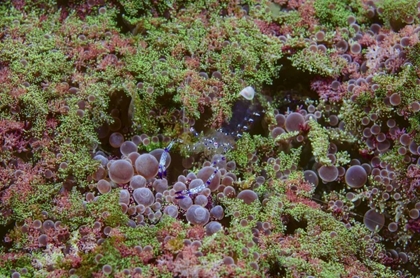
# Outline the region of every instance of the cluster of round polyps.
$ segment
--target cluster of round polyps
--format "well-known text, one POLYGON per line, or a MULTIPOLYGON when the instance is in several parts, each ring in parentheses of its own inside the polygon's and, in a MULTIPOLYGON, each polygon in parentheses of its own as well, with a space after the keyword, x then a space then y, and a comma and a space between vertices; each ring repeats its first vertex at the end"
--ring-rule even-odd
MULTIPOLYGON (((144 142, 149 137, 143 136, 134 136, 132 141, 124 141, 118 146, 122 155, 122 159, 109 160, 103 152, 97 152, 93 159, 100 161, 100 165, 93 177, 97 182, 96 187, 100 194, 107 194, 113 188, 120 187, 120 196, 119 200, 122 211, 128 214, 131 218, 129 225, 133 226, 144 223, 145 217, 153 222, 159 220, 162 214, 161 209, 162 207, 163 193, 168 187, 168 183, 166 179, 156 179, 159 169, 160 158, 165 151, 162 149, 156 149, 148 153, 141 154, 137 152, 137 144, 144 142)), ((171 160, 170 154, 166 152, 166 159, 162 162, 165 167, 169 167, 171 160)), ((93 193, 89 193, 85 195, 87 201, 95 201, 95 197, 93 193)), ((174 215, 173 211, 169 214, 174 215)))
MULTIPOLYGON (((136 174, 142 175, 145 179, 150 179, 156 176, 159 166, 159 162, 158 160, 164 151, 163 149, 157 149, 149 153, 144 154, 140 154, 137 152, 138 148, 137 145, 149 138, 146 136, 134 136, 132 141, 127 141, 119 140, 120 136, 118 134, 118 144, 115 140, 109 143, 116 148, 118 147, 122 155, 122 159, 116 160, 108 160, 103 152, 97 152, 93 159, 100 161, 101 165, 94 175, 94 179, 97 180, 103 179, 108 172, 109 177, 114 183, 123 184, 131 181, 132 177, 136 174), (105 170, 106 167, 108 171, 105 170)), ((171 161, 169 153, 165 162, 165 167, 168 167, 171 161)), ((110 137, 111 140, 115 132, 110 137)))
MULTIPOLYGON (((322 125, 327 125, 340 131, 344 129, 344 123, 340 121, 335 113, 336 107, 328 104, 323 104, 318 107, 323 110, 322 114, 314 105, 310 104, 306 109, 301 108, 296 112, 288 112, 282 115, 278 110, 274 110, 275 123, 268 126, 271 136, 275 139, 286 132, 298 132, 297 136, 289 139, 281 140, 277 140, 277 145, 282 149, 288 152, 291 148, 295 148, 299 146, 309 146, 304 142, 308 142, 308 130, 310 133, 310 121, 314 121, 322 125)), ((316 186, 319 182, 318 176, 325 183, 337 181, 343 177, 345 173, 345 168, 339 165, 336 155, 338 148, 334 143, 330 143, 327 156, 330 162, 329 164, 316 163, 312 169, 305 169, 305 179, 312 184, 316 186)), ((275 173, 275 177, 284 179, 287 178, 289 173, 297 169, 296 164, 284 171, 280 171, 281 165, 280 159, 269 158, 266 163, 273 165, 273 169, 275 173)))
MULTIPOLYGON (((312 184, 318 185, 318 176, 324 183, 341 182, 345 184, 349 198, 355 207, 360 205, 363 199, 369 201, 369 207, 364 216, 364 224, 371 231, 382 229, 387 222, 390 233, 401 233, 397 236, 404 236, 402 229, 407 228, 417 232, 420 221, 419 216, 419 210, 415 205, 412 195, 415 178, 402 176, 407 174, 394 167, 411 169, 415 169, 415 162, 420 163, 420 149, 413 133, 407 133, 399 124, 399 117, 404 115, 418 112, 420 108, 418 100, 405 102, 403 93, 396 91, 389 90, 383 102, 398 113, 395 119, 388 115, 384 115, 381 111, 373 111, 368 106, 364 110, 365 116, 360 119, 361 126, 352 127, 361 131, 363 141, 367 147, 367 151, 373 155, 372 161, 361 162, 354 158, 347 167, 339 166, 337 150, 343 146, 330 143, 327 156, 332 163, 324 164, 317 163, 310 169, 305 169, 304 174, 305 179, 312 184), (396 155, 396 164, 381 162, 380 157, 392 152, 396 155), (405 205, 391 205, 393 204, 409 204, 405 205)), ((295 131, 300 132, 297 136, 284 142, 279 140, 278 146, 287 150, 293 147, 299 146, 306 140, 307 122, 311 118, 328 129, 335 128, 339 130, 345 130, 345 122, 340 122, 334 110, 336 110, 334 104, 322 103, 317 107, 309 104, 305 110, 301 108, 296 112, 281 114, 277 111, 274 111, 275 122, 268 127, 272 137, 276 138, 286 132, 295 131), (321 108, 323 113, 316 111, 321 108)), ((349 79, 347 91, 355 95, 349 101, 357 101, 358 92, 363 88, 377 90, 380 86, 374 83, 372 75, 365 78, 349 79)), ((312 84, 315 90, 319 90, 323 86, 329 88, 324 93, 330 97, 333 93, 339 95, 343 88, 343 84, 336 80, 327 82, 312 84)), ((348 205, 343 205, 339 202, 330 206, 335 215, 342 214, 339 217, 347 221, 350 210, 348 205)), ((280 166, 273 157, 267 161, 274 169, 276 178, 284 178, 288 175, 279 171, 280 166)), ((360 45, 353 43, 351 52, 360 52, 360 45)), ((352 62, 352 55, 343 54, 348 56, 349 63, 352 62)), ((321 38, 323 34, 318 34, 321 38)), ((360 161, 365 161, 365 157, 360 161)))
MULTIPOLYGON (((391 146, 391 141, 387 139, 387 132, 392 133, 396 131, 395 126, 391 128, 389 127, 382 127, 378 124, 375 123, 375 121, 378 117, 376 113, 372 113, 369 117, 362 117, 362 125, 367 126, 363 130, 363 136, 368 147, 373 150, 377 150, 379 153, 383 153, 387 151, 391 146)), ((392 127, 392 121, 389 121, 389 122, 392 127)))
POLYGON ((287 115, 279 114, 279 110, 274 110, 276 124, 269 127, 270 133, 273 138, 275 138, 280 135, 286 132, 295 131, 299 131, 304 128, 305 121, 309 120, 309 118, 313 114, 308 114, 306 110, 302 110, 298 112, 292 112, 287 115))
MULTIPOLYGON (((409 164, 419 160, 420 149, 414 138, 414 134, 405 132, 398 125, 396 120, 391 118, 385 119, 386 125, 382 124, 384 119, 384 115, 379 115, 366 107, 365 111, 367 115, 361 119, 361 127, 357 127, 362 131, 363 139, 370 152, 374 154, 372 160, 364 163, 356 159, 351 160, 350 165, 344 167, 337 164, 337 152, 340 146, 330 143, 327 156, 331 163, 327 164, 315 163, 312 169, 304 170, 304 176, 307 181, 316 186, 320 178, 324 183, 339 182, 346 184, 348 199, 356 206, 361 205, 361 199, 368 199, 370 208, 364 214, 364 224, 369 230, 382 229, 385 224, 385 212, 378 209, 388 200, 398 203, 411 203, 407 206, 399 205, 398 209, 393 211, 388 228, 391 233, 399 232, 400 228, 412 223, 413 228, 418 226, 419 209, 415 207, 412 198, 408 196, 411 189, 399 190, 402 183, 410 183, 401 181, 400 172, 396 171, 392 165, 381 161, 380 157, 392 149, 397 151, 400 158, 399 163, 407 165, 408 170, 416 166, 409 164)), ((279 146, 287 149, 293 146, 298 146, 305 142, 307 122, 311 118, 323 126, 328 125, 332 128, 344 130, 344 123, 339 121, 337 116, 333 112, 335 107, 326 103, 317 107, 323 107, 323 114, 317 111, 316 106, 310 105, 305 109, 300 108, 298 112, 287 113, 284 115, 274 110, 275 122, 269 128, 271 136, 275 138, 286 132, 295 131, 299 132, 298 136, 279 146)), ((343 205, 341 201, 330 206, 335 215, 347 221, 350 212, 349 205, 343 205)), ((401 108, 402 102, 399 92, 394 92, 385 97, 385 105, 401 108)), ((350 80, 350 92, 356 87, 366 86, 372 82, 372 77, 365 79, 350 80)), ((267 162, 273 166, 276 178, 285 178, 288 174, 280 171, 280 163, 276 163, 276 159, 270 158, 267 162)), ((412 111, 420 109, 419 101, 414 101, 404 108, 412 111)), ((331 90, 337 90, 342 85, 334 81, 329 84, 331 90)))
MULTIPOLYGON (((176 218, 183 217, 193 225, 206 225, 206 233, 210 235, 222 229, 222 225, 217 220, 223 219, 224 213, 222 207, 213 204, 211 195, 212 191, 220 197, 236 197, 236 191, 232 186, 237 179, 235 174, 228 172, 235 169, 235 163, 226 161, 223 155, 214 155, 211 162, 205 162, 197 173, 189 173, 185 176, 179 176, 172 189, 168 189, 168 180, 158 177, 159 167, 164 166, 165 169, 170 167, 171 157, 168 151, 163 149, 156 149, 148 153, 138 154, 136 144, 141 141, 134 137, 132 141, 124 141, 119 146, 122 155, 121 159, 109 160, 103 152, 99 152, 93 157, 101 163, 98 170, 94 175, 97 190, 101 194, 106 194, 116 187, 120 187, 120 196, 119 201, 122 211, 130 216, 129 225, 133 227, 137 225, 144 225, 148 220, 152 223, 158 221, 163 214, 176 218), (185 192, 185 196, 180 199, 176 192, 185 192), (160 160, 165 151, 166 159, 160 160)), ((248 204, 258 198, 257 194, 250 190, 244 190, 238 194, 237 198, 242 199, 248 204)), ((93 193, 87 193, 85 201, 95 201, 96 198, 93 193)))
MULTIPOLYGON (((20 227, 20 231, 27 236, 26 248, 29 250, 36 249, 40 247, 44 247, 51 243, 56 244, 66 242, 70 235, 68 228, 63 225, 59 220, 55 222, 49 219, 42 221, 37 219, 32 222, 26 223, 20 227)), ((47 218, 48 216, 46 213, 42 215, 47 218)), ((4 237, 6 242, 8 237, 4 237)))
MULTIPOLYGON (((203 164, 203 168, 198 171, 197 175, 193 173, 189 173, 186 177, 182 175, 178 177, 178 182, 174 184, 174 188, 164 193, 169 201, 171 201, 179 207, 179 211, 170 205, 170 209, 175 216, 180 212, 184 215, 187 221, 194 225, 205 225, 206 235, 211 235, 222 229, 222 225, 218 220, 224 219, 224 212, 222 206, 213 204, 211 193, 216 194, 218 198, 235 198, 243 200, 246 204, 250 204, 258 199, 258 195, 252 190, 243 190, 237 194, 236 189, 232 186, 237 180, 236 175, 226 170, 229 163, 220 159, 220 155, 214 155, 211 164, 208 162, 203 164), (205 189, 193 194, 187 194, 190 192, 195 192, 194 189, 203 185, 207 184, 205 189), (188 192, 182 198, 177 197, 174 192, 188 192), (209 182, 203 182, 207 179, 217 171, 217 175, 209 182), (210 164, 214 166, 206 166, 210 164)), ((263 177, 257 177, 256 184, 265 182, 263 177)))
MULTIPOLYGON (((392 203, 399 204, 394 210, 391 219, 393 221, 388 224, 388 229, 391 233, 398 232, 400 227, 404 228, 408 220, 418 220, 419 216, 420 202, 414 203, 418 199, 411 193, 413 188, 407 188, 407 181, 409 181, 408 177, 400 177, 392 165, 381 160, 379 156, 374 156, 371 160, 370 166, 371 170, 370 173, 372 178, 375 183, 375 187, 370 187, 366 194, 370 201, 371 206, 378 207, 382 204, 387 203, 392 203)), ((409 171, 417 166, 413 164, 407 167, 409 171)), ((374 215, 371 211, 369 215, 375 216, 370 218, 377 218, 378 213, 374 215)), ((380 229, 383 226, 378 225, 380 229)), ((381 221, 377 221, 376 222, 381 223, 381 221)))
POLYGON ((274 111, 274 124, 270 124, 268 127, 271 137, 275 139, 280 135, 286 132, 291 132, 295 131, 299 132, 299 133, 294 140, 297 143, 302 143, 306 139, 305 134, 308 129, 308 125, 307 124, 310 119, 314 120, 324 125, 327 125, 331 127, 337 127, 342 131, 344 127, 344 123, 339 121, 338 117, 333 110, 337 108, 330 105, 324 105, 319 107, 319 111, 314 105, 310 104, 306 109, 301 108, 295 112, 288 112, 285 114, 281 114, 276 108, 274 111))
MULTIPOLYGON (((370 30, 363 32, 353 16, 348 19, 349 27, 340 29, 342 30, 340 31, 348 34, 350 31, 355 32, 355 36, 347 40, 342 39, 336 43, 335 47, 339 54, 350 63, 354 64, 354 68, 360 73, 364 73, 368 71, 368 69, 376 69, 381 67, 390 72, 393 73, 404 63, 404 58, 406 54, 405 50, 408 46, 416 44, 418 40, 417 34, 418 30, 413 28, 411 32, 403 32, 399 33, 393 32, 387 29, 383 29, 379 24, 375 23, 370 26, 370 30), (388 48, 390 42, 394 42, 391 47, 387 55, 378 55, 378 53, 388 48), (362 50, 366 50, 365 61, 358 59, 362 50), (405 33, 405 36, 401 37, 401 33, 405 33), (391 39, 388 37, 394 37, 391 39)), ((380 13, 374 5, 370 7, 369 12, 373 17, 376 13, 380 13)), ((318 32, 316 36, 318 38, 322 38, 322 34, 318 32)))
MULTIPOLYGON (((226 169, 227 164, 222 155, 215 155, 212 160, 213 162, 204 163, 202 169, 199 170, 197 174, 189 173, 186 177, 182 175, 178 177, 178 181, 174 184, 173 189, 167 191, 163 193, 166 197, 168 201, 174 202, 185 214, 186 220, 192 224, 197 225, 204 225, 208 223, 210 219, 219 220, 223 218, 223 208, 219 206, 215 206, 211 201, 211 192, 222 192, 225 186, 221 184, 221 176, 229 176, 233 181, 232 174, 227 172, 226 169), (184 195, 178 196, 177 197, 176 192, 185 192, 184 195)), ((212 234, 221 229, 221 224, 213 220, 206 228, 207 230, 207 234, 212 234)))

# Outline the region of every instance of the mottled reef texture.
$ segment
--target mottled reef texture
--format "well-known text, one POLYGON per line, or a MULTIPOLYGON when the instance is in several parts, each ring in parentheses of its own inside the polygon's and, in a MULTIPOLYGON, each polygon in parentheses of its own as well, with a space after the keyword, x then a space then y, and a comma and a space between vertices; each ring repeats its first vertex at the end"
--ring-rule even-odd
POLYGON ((0 6, 0 277, 391 277, 412 277, 419 275, 420 253, 420 81, 419 2, 412 0, 339 0, 213 1, 91 0, 85 1, 7 0, 0 6))

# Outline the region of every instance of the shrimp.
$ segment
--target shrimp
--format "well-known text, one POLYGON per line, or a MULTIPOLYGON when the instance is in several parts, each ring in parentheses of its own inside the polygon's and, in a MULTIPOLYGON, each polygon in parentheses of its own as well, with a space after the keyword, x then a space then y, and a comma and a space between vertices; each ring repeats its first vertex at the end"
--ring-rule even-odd
POLYGON ((166 176, 167 173, 165 165, 169 154, 169 152, 172 147, 176 141, 177 140, 172 140, 166 148, 164 148, 164 150, 162 153, 159 161, 159 165, 158 174, 161 179, 166 176))
POLYGON ((225 160, 226 159, 223 155, 221 158, 213 162, 213 167, 215 167, 215 169, 208 179, 207 178, 206 182, 201 184, 197 187, 193 188, 189 190, 184 190, 178 191, 174 194, 178 195, 176 197, 176 199, 182 199, 187 195, 192 195, 197 194, 204 190, 205 189, 210 185, 212 181, 216 176, 219 170, 219 166, 217 166, 218 163, 225 160))

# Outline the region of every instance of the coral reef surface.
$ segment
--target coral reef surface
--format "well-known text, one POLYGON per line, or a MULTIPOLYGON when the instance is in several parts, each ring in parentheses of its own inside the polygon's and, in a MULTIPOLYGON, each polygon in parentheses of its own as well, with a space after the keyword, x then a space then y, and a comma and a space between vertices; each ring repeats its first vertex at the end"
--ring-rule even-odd
POLYGON ((0 6, 0 277, 350 277, 420 277, 420 2, 416 0, 207 0, 192 1, 88 0, 5 0, 0 6))

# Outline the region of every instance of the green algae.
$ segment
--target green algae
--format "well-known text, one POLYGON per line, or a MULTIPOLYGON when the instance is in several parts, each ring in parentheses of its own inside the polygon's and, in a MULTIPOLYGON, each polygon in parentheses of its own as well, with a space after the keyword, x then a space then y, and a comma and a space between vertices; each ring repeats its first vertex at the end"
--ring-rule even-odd
POLYGON ((120 194, 119 190, 112 190, 108 193, 100 196, 99 197, 96 202, 87 203, 86 206, 87 213, 94 219, 100 219, 107 225, 111 227, 116 227, 121 225, 125 225, 128 221, 128 216, 124 213, 123 213, 119 204, 119 198, 120 194))

